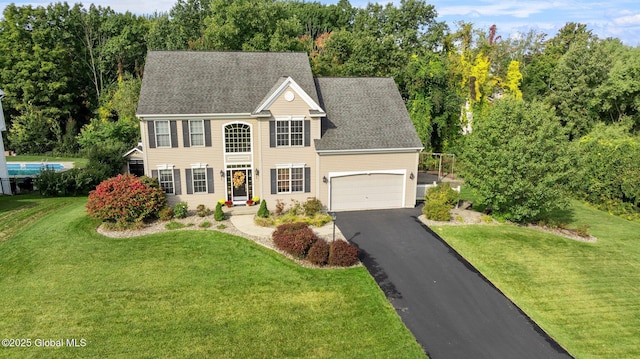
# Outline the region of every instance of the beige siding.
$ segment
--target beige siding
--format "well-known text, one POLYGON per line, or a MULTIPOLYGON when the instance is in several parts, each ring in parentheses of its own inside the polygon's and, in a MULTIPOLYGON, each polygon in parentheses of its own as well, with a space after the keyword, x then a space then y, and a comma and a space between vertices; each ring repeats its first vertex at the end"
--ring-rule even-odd
POLYGON ((320 168, 317 175, 319 180, 318 198, 327 206, 329 202, 329 183, 322 183, 322 178, 326 176, 328 180, 338 173, 351 173, 356 174, 360 172, 375 171, 382 174, 386 171, 403 171, 405 186, 404 206, 409 208, 415 206, 416 200, 416 181, 418 161, 418 152, 411 153, 364 154, 334 155, 325 155, 319 156, 320 168), (410 173, 414 173, 414 179, 410 179, 410 173))
POLYGON ((317 197, 316 191, 317 185, 316 155, 313 140, 320 138, 321 123, 319 118, 313 118, 309 117, 309 105, 296 93, 293 101, 289 102, 284 97, 286 92, 291 89, 287 89, 277 98, 269 108, 273 116, 271 120, 283 116, 304 116, 306 120, 310 120, 310 134, 311 142, 310 146, 304 147, 288 147, 270 148, 269 120, 260 120, 260 129, 262 148, 262 157, 257 161, 260 161, 260 176, 259 181, 262 198, 266 199, 271 209, 277 200, 281 200, 288 204, 292 199, 302 202, 306 201, 309 197, 317 197), (271 185, 270 170, 278 166, 287 164, 303 164, 307 167, 311 167, 311 192, 307 193, 275 194, 271 195, 271 185))
MULTIPOLYGON (((141 121, 141 131, 143 143, 145 150, 145 173, 151 177, 151 170, 156 170, 159 166, 168 165, 180 170, 181 195, 169 195, 168 200, 171 205, 181 201, 187 201, 190 209, 194 209, 199 204, 204 204, 212 209, 218 200, 226 198, 226 180, 220 177, 220 171, 225 169, 224 144, 224 137, 223 126, 229 123, 238 122, 252 124, 255 130, 256 119, 238 120, 211 120, 211 127, 212 147, 184 147, 181 120, 177 119, 178 143, 178 148, 149 148, 148 141, 147 121, 141 121), (185 169, 190 169, 195 164, 206 164, 208 168, 213 168, 213 177, 214 193, 188 195, 185 169)), ((256 146, 254 141, 252 148, 256 146)))

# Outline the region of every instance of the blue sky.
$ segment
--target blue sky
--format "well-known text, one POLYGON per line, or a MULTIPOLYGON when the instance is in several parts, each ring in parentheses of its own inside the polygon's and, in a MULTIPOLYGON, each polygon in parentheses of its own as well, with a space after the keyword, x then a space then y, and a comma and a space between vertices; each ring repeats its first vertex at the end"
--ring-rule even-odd
MULTIPOLYGON (((592 31, 601 38, 610 37, 620 38, 627 45, 636 46, 640 45, 640 1, 636 0, 505 0, 432 0, 426 2, 434 5, 439 15, 439 19, 445 21, 454 29, 456 21, 472 22, 477 27, 487 29, 493 24, 497 25, 499 35, 505 37, 527 32, 531 29, 548 34, 548 37, 553 37, 559 28, 568 22, 577 22, 587 24, 592 31)), ((82 2, 86 5, 92 3, 110 7, 117 11, 129 11, 139 14, 150 14, 156 12, 168 11, 174 4, 175 0, 96 0, 82 2)), ((28 1, 15 0, 16 4, 46 5, 52 1, 26 0, 28 1)), ((367 1, 351 0, 352 6, 366 6, 367 1)), ((4 9, 11 1, 0 1, 0 8, 4 9)), ((323 3, 337 3, 338 0, 319 0, 323 3)), ((76 1, 67 0, 70 4, 76 1)), ((397 4, 401 1, 392 1, 397 4)), ((380 1, 386 3, 390 1, 380 1)))

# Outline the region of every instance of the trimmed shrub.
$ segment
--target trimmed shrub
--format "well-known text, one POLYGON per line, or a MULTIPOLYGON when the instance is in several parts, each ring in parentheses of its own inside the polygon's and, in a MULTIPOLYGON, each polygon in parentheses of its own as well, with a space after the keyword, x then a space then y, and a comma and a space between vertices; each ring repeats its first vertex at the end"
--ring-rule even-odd
POLYGON ((321 266, 326 265, 328 261, 330 246, 324 239, 318 239, 310 248, 307 255, 306 259, 310 262, 316 265, 321 266))
POLYGON ((188 215, 188 204, 185 202, 178 202, 174 207, 174 214, 176 218, 186 218, 188 215))
POLYGON ((303 205, 304 213, 305 215, 310 217, 314 216, 322 210, 323 206, 321 201, 314 197, 315 198, 308 199, 303 205))
POLYGON ((215 211, 214 214, 214 219, 217 221, 222 221, 225 219, 225 215, 222 209, 222 203, 218 202, 216 205, 215 211))
POLYGON ((438 221, 450 221, 450 209, 453 208, 458 199, 458 193, 450 187, 449 183, 442 183, 437 186, 429 188, 426 193, 424 206, 422 210, 427 219, 438 221))
POLYGON ((158 214, 158 218, 163 221, 168 221, 174 218, 174 213, 173 208, 169 206, 165 206, 160 210, 158 214))
POLYGON ((268 218, 269 216, 269 212, 267 208, 267 205, 266 200, 262 200, 260 204, 260 207, 257 213, 257 216, 261 218, 268 218))
POLYGON ((305 223, 290 223, 278 226, 276 230, 273 233, 272 238, 276 246, 280 249, 300 259, 304 259, 310 248, 317 239, 316 235, 313 232, 305 223))
POLYGON ((157 215, 158 211, 164 207, 166 203, 166 196, 163 190, 146 186, 141 182, 139 178, 129 174, 117 176, 106 180, 99 184, 96 189, 90 192, 86 208, 89 216, 95 219, 112 222, 139 222, 157 215))
POLYGON ((427 219, 437 221, 450 221, 450 211, 452 207, 444 203, 433 201, 431 202, 425 202, 424 206, 422 210, 423 213, 427 219))
POLYGON ((212 211, 203 204, 199 204, 196 209, 196 212, 197 216, 201 217, 205 217, 211 215, 212 213, 212 211))
POLYGON ((346 267, 354 265, 358 262, 358 249, 352 244, 346 241, 342 240, 335 240, 330 244, 328 262, 329 266, 339 266, 346 267))

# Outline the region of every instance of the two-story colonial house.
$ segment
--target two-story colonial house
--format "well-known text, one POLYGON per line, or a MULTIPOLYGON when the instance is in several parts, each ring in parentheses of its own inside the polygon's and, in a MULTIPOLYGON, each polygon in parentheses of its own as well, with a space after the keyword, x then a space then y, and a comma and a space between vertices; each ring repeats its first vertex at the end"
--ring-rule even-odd
POLYGON ((303 202, 312 197, 320 199, 327 208, 334 211, 410 207, 415 206, 418 157, 422 147, 395 83, 392 78, 313 78, 306 53, 214 52, 150 51, 147 56, 137 113, 141 125, 144 174, 158 179, 172 203, 185 200, 192 208, 199 204, 213 206, 221 198, 243 206, 247 199, 257 196, 273 205, 277 199, 287 202, 293 199, 303 202))

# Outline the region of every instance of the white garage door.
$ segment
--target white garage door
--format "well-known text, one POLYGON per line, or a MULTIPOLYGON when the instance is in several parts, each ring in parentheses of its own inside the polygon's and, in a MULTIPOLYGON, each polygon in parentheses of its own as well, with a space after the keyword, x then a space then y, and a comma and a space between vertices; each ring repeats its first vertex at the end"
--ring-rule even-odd
POLYGON ((374 209, 402 208, 403 204, 403 182, 404 176, 400 174, 363 174, 361 175, 355 175, 331 178, 331 210, 336 211, 374 209))

